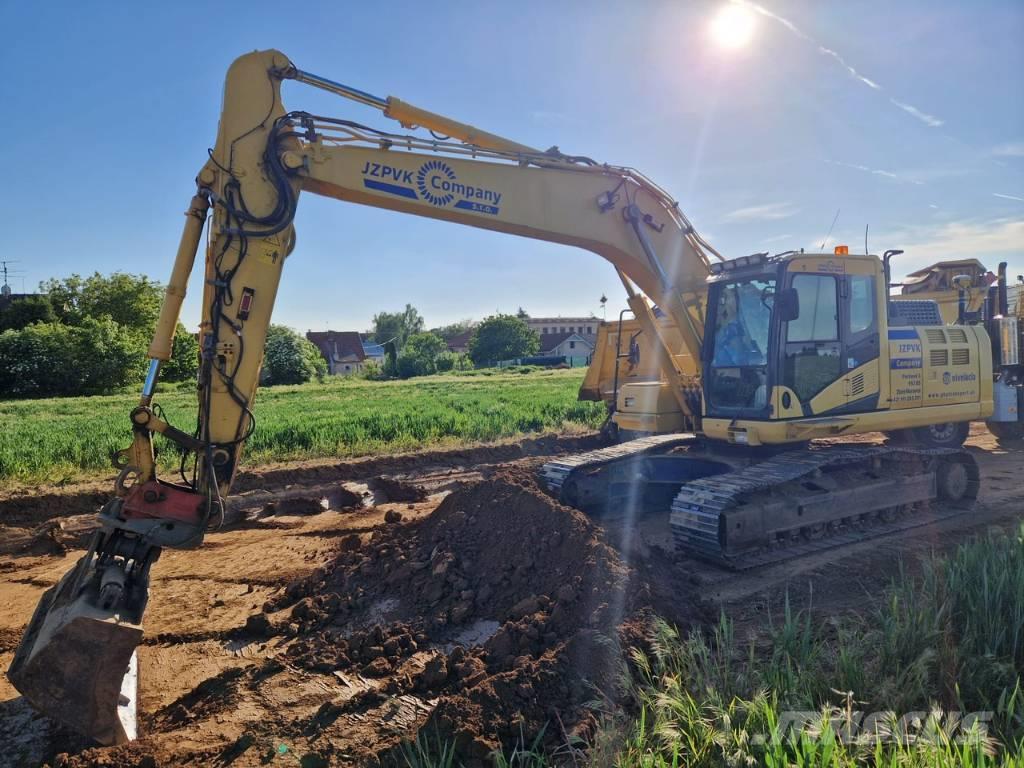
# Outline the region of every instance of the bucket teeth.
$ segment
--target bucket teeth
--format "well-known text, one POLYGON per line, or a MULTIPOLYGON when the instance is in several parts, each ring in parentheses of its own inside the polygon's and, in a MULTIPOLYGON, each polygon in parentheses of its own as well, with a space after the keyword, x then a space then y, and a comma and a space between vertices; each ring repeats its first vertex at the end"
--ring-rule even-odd
POLYGON ((118 612, 98 608, 98 583, 90 568, 81 580, 80 573, 89 567, 88 556, 43 595, 7 673, 13 684, 36 710, 103 744, 118 744, 135 738, 135 675, 131 668, 135 651, 142 638, 142 625, 122 617, 118 612))

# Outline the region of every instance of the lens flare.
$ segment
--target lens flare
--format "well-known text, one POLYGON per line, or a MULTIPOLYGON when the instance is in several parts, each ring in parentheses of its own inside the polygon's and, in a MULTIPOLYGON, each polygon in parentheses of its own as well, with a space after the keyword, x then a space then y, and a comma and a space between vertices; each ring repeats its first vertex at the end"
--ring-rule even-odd
POLYGON ((753 36, 756 24, 755 15, 751 10, 743 5, 730 2, 721 8, 712 21, 709 29, 712 40, 723 48, 733 50, 741 48, 747 45, 753 36))

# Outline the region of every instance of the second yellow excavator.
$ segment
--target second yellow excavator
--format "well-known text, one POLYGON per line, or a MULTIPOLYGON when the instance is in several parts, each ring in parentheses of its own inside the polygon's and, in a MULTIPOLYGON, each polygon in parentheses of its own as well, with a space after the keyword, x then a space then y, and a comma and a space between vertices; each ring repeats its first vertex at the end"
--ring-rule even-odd
POLYGON ((630 308, 648 337, 669 398, 679 412, 681 433, 653 436, 548 463, 540 474, 553 494, 584 509, 645 505, 667 516, 680 549, 706 559, 741 568, 909 524, 906 517, 928 520, 927 504, 969 505, 980 485, 975 461, 953 441, 949 447, 837 445, 807 449, 808 441, 881 429, 907 429, 986 418, 993 413, 992 345, 984 326, 944 327, 892 316, 882 261, 876 257, 794 253, 724 260, 703 240, 667 193, 637 171, 551 150, 542 152, 392 98, 380 98, 299 69, 279 51, 242 55, 228 71, 216 144, 200 170, 149 356, 152 360, 139 402, 130 415, 133 443, 117 455, 116 497, 100 511, 101 529, 78 564, 41 598, 7 675, 36 709, 106 744, 133 738, 134 666, 152 570, 162 549, 199 547, 208 528, 219 520, 246 442, 257 426, 253 408, 265 339, 280 279, 295 244, 294 216, 302 192, 588 249, 611 262, 623 282, 630 308), (168 358, 185 291, 206 224, 210 229, 204 263, 197 429, 189 433, 168 424, 154 402, 160 367, 168 358), (431 137, 378 130, 352 121, 284 109, 280 87, 287 79, 310 85, 378 109, 407 128, 430 129, 431 137), (192 456, 181 483, 157 478, 152 441, 158 432, 192 456), (672 322, 671 334, 656 316, 653 305, 672 322))

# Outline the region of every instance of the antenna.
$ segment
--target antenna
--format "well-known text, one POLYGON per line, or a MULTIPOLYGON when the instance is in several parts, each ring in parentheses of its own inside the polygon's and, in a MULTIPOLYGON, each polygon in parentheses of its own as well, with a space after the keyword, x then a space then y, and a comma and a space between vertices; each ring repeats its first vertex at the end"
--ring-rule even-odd
POLYGON ((8 269, 10 264, 20 263, 20 260, 0 260, 0 270, 3 274, 3 283, 0 287, 0 295, 9 296, 12 292, 9 282, 11 277, 21 277, 24 287, 24 274, 19 270, 8 269))
POLYGON ((823 251, 826 243, 830 236, 833 230, 841 209, 837 208, 837 210, 829 230, 819 249, 821 251, 823 251))
POLYGON ((8 268, 9 264, 19 263, 19 260, 0 260, 0 269, 2 269, 3 275, 3 283, 6 284, 9 282, 9 274, 10 270, 8 268))
POLYGON ((869 255, 868 244, 868 234, 869 224, 866 224, 865 229, 865 255, 869 255))

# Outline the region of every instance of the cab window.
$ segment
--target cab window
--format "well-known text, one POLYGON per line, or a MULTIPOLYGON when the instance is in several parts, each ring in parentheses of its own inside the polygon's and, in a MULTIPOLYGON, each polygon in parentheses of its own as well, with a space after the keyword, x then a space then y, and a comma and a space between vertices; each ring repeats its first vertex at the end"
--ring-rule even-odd
POLYGON ((799 317, 788 323, 787 342, 825 341, 838 339, 838 307, 836 285, 836 280, 833 276, 813 275, 796 275, 792 281, 792 286, 799 294, 799 317))
POLYGON ((837 280, 832 275, 801 275, 793 276, 791 285, 797 291, 799 300, 799 316, 787 323, 783 373, 784 383, 805 403, 840 377, 842 370, 841 345, 839 339, 839 322, 837 280))
POLYGON ((850 279, 849 330, 851 334, 858 334, 873 329, 875 322, 874 277, 862 275, 854 275, 850 279))

